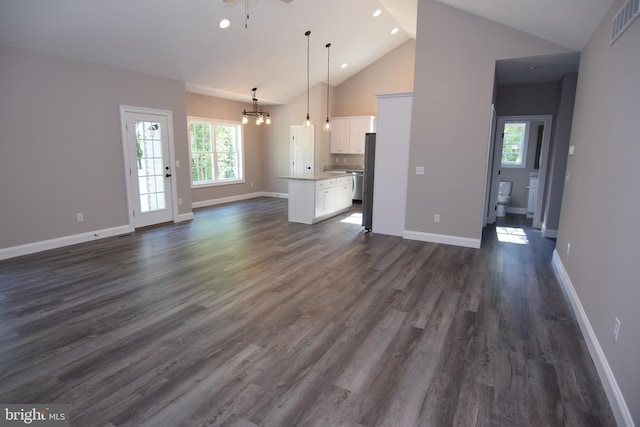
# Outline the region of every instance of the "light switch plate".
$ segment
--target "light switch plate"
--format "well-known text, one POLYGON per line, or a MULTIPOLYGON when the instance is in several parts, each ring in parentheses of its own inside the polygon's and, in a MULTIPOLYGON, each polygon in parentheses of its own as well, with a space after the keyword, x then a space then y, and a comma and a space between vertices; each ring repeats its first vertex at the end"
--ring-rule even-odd
POLYGON ((420 166, 416 167, 416 175, 424 175, 424 167, 420 166))

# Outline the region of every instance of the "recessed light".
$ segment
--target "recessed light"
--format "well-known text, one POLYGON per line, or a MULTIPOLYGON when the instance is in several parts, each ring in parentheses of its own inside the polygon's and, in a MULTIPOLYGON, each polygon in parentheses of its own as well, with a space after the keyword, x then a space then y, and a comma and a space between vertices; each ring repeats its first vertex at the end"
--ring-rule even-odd
POLYGON ((342 69, 345 69, 348 65, 347 63, 343 63, 341 66, 342 69))
POLYGON ((381 9, 378 9, 374 11, 373 16, 376 17, 380 16, 382 12, 381 9))
POLYGON ((394 35, 398 33, 399 29, 396 27, 392 29, 391 34, 394 35))
POLYGON ((230 25, 230 21, 227 19, 222 19, 219 23, 219 28, 224 29, 228 28, 230 25))

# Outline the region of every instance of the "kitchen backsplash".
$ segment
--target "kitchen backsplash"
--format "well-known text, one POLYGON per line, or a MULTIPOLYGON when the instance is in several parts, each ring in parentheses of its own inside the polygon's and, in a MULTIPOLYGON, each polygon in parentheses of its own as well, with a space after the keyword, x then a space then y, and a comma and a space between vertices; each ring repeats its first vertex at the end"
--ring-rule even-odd
POLYGON ((358 154, 331 154, 331 164, 335 165, 356 166, 363 166, 364 162, 364 155, 358 154))

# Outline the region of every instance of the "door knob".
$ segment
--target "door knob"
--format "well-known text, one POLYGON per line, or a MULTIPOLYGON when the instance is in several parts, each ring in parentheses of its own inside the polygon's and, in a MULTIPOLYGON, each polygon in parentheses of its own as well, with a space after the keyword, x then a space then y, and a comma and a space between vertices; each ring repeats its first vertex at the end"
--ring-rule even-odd
POLYGON ((172 176, 170 173, 167 173, 165 176, 168 178, 172 176))

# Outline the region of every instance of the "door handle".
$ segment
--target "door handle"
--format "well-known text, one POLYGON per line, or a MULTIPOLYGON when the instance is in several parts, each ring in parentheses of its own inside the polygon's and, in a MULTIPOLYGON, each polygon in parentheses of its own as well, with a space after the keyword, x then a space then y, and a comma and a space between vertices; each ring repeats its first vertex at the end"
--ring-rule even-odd
POLYGON ((165 176, 168 178, 172 176, 170 173, 167 173, 165 176))

